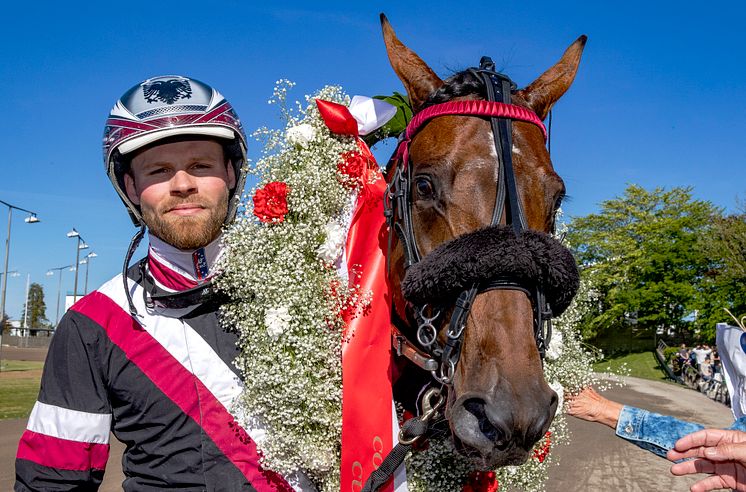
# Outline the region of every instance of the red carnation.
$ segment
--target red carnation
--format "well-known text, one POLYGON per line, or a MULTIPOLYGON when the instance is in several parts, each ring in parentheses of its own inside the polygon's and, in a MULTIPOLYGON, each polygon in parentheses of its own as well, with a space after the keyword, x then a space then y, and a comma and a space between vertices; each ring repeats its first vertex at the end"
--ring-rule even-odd
POLYGON ((368 166, 368 157, 357 151, 349 151, 343 153, 341 156, 341 160, 338 164, 338 169, 340 173, 349 177, 350 178, 350 182, 364 184, 368 166))
POLYGON ((283 221, 288 212, 287 197, 289 191, 286 183, 282 182, 271 182, 266 184, 263 188, 258 189, 253 197, 254 207, 253 213, 261 222, 268 223, 275 222, 279 223, 283 221))
POLYGON ((533 453, 533 457, 537 459, 539 463, 543 463, 548 456, 550 452, 551 442, 551 432, 548 431, 544 436, 545 440, 540 447, 534 449, 533 453))

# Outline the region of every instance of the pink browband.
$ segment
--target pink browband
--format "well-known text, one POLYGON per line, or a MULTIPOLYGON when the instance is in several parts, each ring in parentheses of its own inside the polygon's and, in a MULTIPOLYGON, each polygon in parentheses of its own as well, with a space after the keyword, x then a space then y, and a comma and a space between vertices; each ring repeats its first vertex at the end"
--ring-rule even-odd
POLYGON ((543 123, 533 111, 520 106, 493 101, 477 100, 467 100, 463 101, 452 101, 433 105, 417 113, 407 126, 403 139, 399 147, 398 153, 406 167, 408 160, 408 146, 414 136, 426 122, 435 117, 449 115, 461 115, 506 118, 528 122, 538 126, 542 132, 545 142, 547 138, 547 132, 543 123))

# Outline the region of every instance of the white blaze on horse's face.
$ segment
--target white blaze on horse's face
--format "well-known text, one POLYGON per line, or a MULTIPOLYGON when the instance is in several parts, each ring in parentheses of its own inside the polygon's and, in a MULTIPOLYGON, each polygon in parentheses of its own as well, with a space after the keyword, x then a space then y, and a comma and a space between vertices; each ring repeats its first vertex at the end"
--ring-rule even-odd
MULTIPOLYGON (((457 446, 481 467, 491 467, 525 462, 533 446, 545 433, 555 413, 558 398, 546 383, 534 336, 534 314, 530 298, 521 290, 488 290, 476 297, 467 319, 461 354, 448 395, 447 417, 457 446)), ((469 116, 441 116, 431 120, 413 139, 409 148, 412 171, 412 220, 416 244, 423 256, 449 239, 490 225, 497 193, 498 160, 489 120, 469 116)), ((552 167, 541 130, 531 123, 515 122, 512 127, 513 143, 512 152, 519 199, 530 229, 549 232, 553 224, 554 211, 564 192, 564 186, 552 167)), ((412 51, 399 41, 387 20, 382 16, 384 38, 392 67, 404 85, 416 114, 437 90, 437 97, 452 100, 482 98, 475 92, 459 92, 461 87, 474 87, 476 79, 469 81, 470 73, 461 72, 445 83, 412 51)), ((542 120, 573 81, 585 42, 584 35, 568 48, 560 61, 527 87, 512 94, 513 104, 530 109, 542 120)), ((391 285, 399 285, 404 274, 402 245, 395 237, 392 257, 391 285)), ((401 292, 392 293, 396 310, 405 320, 410 313, 401 292)), ((448 320, 450 312, 438 321, 448 320)))

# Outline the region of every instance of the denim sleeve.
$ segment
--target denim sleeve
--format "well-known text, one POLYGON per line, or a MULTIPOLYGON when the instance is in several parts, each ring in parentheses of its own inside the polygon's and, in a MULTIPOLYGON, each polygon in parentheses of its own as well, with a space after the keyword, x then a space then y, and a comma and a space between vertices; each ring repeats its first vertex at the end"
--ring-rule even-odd
MULTIPOLYGON (((646 410, 633 407, 623 406, 616 428, 616 434, 620 437, 660 456, 665 457, 668 450, 672 449, 676 441, 681 437, 704 428, 702 425, 692 423, 680 420, 670 416, 666 416, 650 412, 646 410)), ((746 419, 745 419, 738 430, 746 429, 746 419)))
POLYGON ((738 419, 727 429, 731 430, 736 430, 744 432, 746 432, 746 416, 743 416, 738 419))

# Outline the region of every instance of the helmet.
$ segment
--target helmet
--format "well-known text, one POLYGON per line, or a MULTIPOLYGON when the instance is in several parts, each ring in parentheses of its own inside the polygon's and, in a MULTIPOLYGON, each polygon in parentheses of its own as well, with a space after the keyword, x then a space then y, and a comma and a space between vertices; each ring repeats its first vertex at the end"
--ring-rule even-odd
POLYGON ((128 209, 131 219, 136 226, 144 226, 139 207, 133 204, 126 194, 123 175, 128 171, 128 154, 147 145, 165 138, 188 135, 213 137, 222 143, 236 176, 236 187, 229 192, 229 205, 225 223, 233 221, 246 177, 246 138, 238 116, 225 98, 213 88, 197 80, 181 76, 160 76, 148 79, 133 87, 120 98, 112 109, 106 122, 103 139, 103 155, 106 172, 115 189, 128 209))

